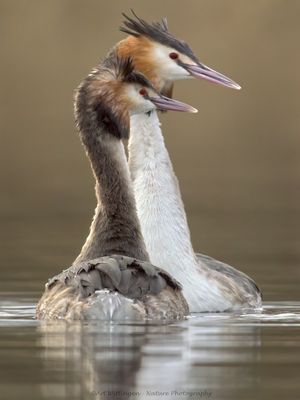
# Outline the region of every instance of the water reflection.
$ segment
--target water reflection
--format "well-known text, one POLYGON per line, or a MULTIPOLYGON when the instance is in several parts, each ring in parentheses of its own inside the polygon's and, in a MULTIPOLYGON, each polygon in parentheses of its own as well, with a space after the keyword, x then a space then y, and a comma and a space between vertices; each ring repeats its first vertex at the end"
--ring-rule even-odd
MULTIPOLYGON (((129 394, 138 391, 137 375, 141 369, 143 362, 145 348, 157 336, 163 336, 167 333, 177 336, 177 358, 181 356, 181 337, 180 332, 187 328, 152 325, 126 325, 103 323, 54 323, 44 322, 38 328, 41 333, 40 341, 45 350, 43 356, 46 369, 49 360, 64 360, 65 369, 64 376, 70 371, 70 365, 72 365, 74 376, 80 372, 80 384, 70 389, 72 396, 80 396, 88 394, 94 394, 96 398, 106 399, 112 397, 111 393, 122 393, 122 399, 133 397, 129 394)), ((170 351, 166 351, 165 357, 171 357, 170 351)), ((47 387, 46 393, 50 392, 47 387)))
MULTIPOLYGON (((65 387, 67 395, 76 398, 92 395, 100 399, 116 398, 128 399, 134 396, 138 398, 151 397, 155 398, 164 392, 164 398, 185 398, 201 393, 209 399, 211 393, 216 394, 228 386, 228 380, 224 372, 224 365, 239 365, 233 372, 233 377, 243 390, 253 386, 257 378, 251 374, 251 366, 260 359, 260 328, 256 326, 241 326, 224 322, 224 318, 230 323, 229 317, 215 315, 215 320, 198 317, 192 318, 182 323, 168 325, 142 324, 127 325, 100 323, 43 323, 37 328, 41 334, 40 343, 43 349, 44 368, 48 368, 50 363, 56 360, 62 370, 63 381, 72 370, 72 379, 76 384, 65 387)), ((51 387, 43 386, 42 391, 44 397, 51 391, 51 387)))
POLYGON ((166 399, 251 399, 259 397, 267 399, 288 393, 292 399, 300 389, 297 371, 300 366, 300 304, 291 302, 266 304, 261 312, 254 312, 227 314, 223 313, 194 315, 185 321, 172 324, 125 324, 91 323, 41 322, 34 320, 34 306, 37 299, 12 295, 0 298, 0 390, 4 398, 43 399, 156 399, 162 397, 166 399))

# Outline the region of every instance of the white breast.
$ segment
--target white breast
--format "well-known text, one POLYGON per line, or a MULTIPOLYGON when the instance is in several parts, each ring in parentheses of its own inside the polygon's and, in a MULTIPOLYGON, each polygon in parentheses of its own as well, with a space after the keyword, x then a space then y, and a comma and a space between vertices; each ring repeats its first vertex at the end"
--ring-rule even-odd
POLYGON ((129 166, 134 188, 137 210, 145 243, 152 263, 166 270, 183 285, 183 293, 189 304, 191 311, 212 311, 229 309, 229 305, 224 299, 217 283, 210 279, 205 269, 201 272, 191 244, 190 234, 176 176, 175 176, 169 156, 163 139, 157 114, 154 112, 149 116, 141 114, 131 117, 131 128, 129 146, 129 166))

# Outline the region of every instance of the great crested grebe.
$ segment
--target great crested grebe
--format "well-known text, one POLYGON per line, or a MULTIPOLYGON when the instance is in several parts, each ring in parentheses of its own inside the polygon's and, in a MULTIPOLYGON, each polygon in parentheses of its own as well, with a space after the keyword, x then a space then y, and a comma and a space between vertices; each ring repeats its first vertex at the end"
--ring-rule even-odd
POLYGON ((185 104, 159 95, 143 75, 133 72, 133 67, 129 58, 111 57, 105 60, 88 75, 79 86, 75 100, 75 114, 81 140, 89 158, 96 182, 97 209, 88 238, 80 256, 81 262, 77 261, 70 268, 53 278, 47 283, 45 291, 37 306, 36 317, 43 319, 65 318, 70 319, 102 319, 106 320, 139 319, 167 319, 182 318, 188 314, 188 306, 182 294, 179 283, 166 272, 150 263, 140 229, 130 177, 122 140, 128 138, 130 129, 130 115, 142 113, 145 117, 155 109, 195 112, 194 108, 185 104))
MULTIPOLYGON (((141 225, 142 232, 151 262, 164 268, 182 284, 184 295, 188 302, 191 312, 208 312, 261 307, 261 293, 253 280, 233 267, 205 255, 195 253, 192 246, 189 229, 177 179, 165 145, 156 111, 154 109, 148 119, 140 115, 131 116, 131 128, 129 144, 129 166, 134 189, 138 215, 141 225)), ((188 44, 174 37, 168 30, 166 20, 150 24, 135 15, 131 18, 123 14, 126 18, 120 30, 131 35, 118 43, 111 52, 119 56, 132 57, 135 69, 145 75, 159 91, 172 96, 173 81, 180 79, 195 78, 207 80, 234 89, 241 89, 236 82, 200 63, 188 44)))

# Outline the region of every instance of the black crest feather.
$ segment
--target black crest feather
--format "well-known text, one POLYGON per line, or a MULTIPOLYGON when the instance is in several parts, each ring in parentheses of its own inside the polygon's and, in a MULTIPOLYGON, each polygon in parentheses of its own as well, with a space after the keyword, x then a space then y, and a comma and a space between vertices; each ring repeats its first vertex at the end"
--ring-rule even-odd
POLYGON ((151 89, 156 92, 156 90, 148 79, 142 74, 134 70, 133 61, 131 57, 121 57, 116 56, 112 57, 109 57, 103 61, 103 66, 111 71, 113 71, 117 78, 123 82, 140 84, 140 85, 151 89))
POLYGON ((115 56, 113 57, 108 57, 104 60, 102 64, 102 68, 106 69, 112 73, 114 75, 116 79, 123 81, 124 80, 133 73, 134 68, 133 64, 132 59, 131 57, 121 57, 115 56))
POLYGON ((166 18, 162 18, 161 22, 154 22, 151 24, 142 19, 137 16, 133 10, 131 10, 133 17, 130 17, 124 13, 121 14, 127 19, 123 23, 123 24, 120 28, 121 31, 130 35, 137 37, 141 36, 145 36, 152 40, 172 48, 185 55, 189 57, 198 64, 199 60, 198 59, 188 44, 172 35, 168 30, 167 22, 166 18))

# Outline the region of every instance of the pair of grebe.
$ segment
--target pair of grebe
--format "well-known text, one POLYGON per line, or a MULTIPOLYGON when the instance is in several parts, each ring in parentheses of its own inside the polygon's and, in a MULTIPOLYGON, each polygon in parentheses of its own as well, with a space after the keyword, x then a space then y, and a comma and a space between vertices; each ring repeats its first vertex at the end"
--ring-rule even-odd
POLYGON ((207 312, 228 311, 245 308, 260 308, 262 295, 253 280, 234 268, 207 256, 195 253, 192 247, 189 230, 177 180, 163 138, 156 110, 167 110, 195 112, 195 108, 171 99, 174 80, 191 78, 204 79, 234 89, 240 89, 239 85, 230 79, 200 63, 189 46, 169 33, 165 18, 160 22, 150 24, 135 15, 131 18, 127 16, 120 30, 130 35, 115 46, 102 63, 95 68, 83 81, 78 88, 75 101, 75 116, 81 139, 91 163, 96 182, 97 206, 88 237, 79 255, 71 267, 49 281, 37 308, 37 317, 47 319, 55 318, 120 320, 129 319, 182 319, 190 312, 207 312), (122 140, 129 138, 129 158, 127 162, 122 140))

